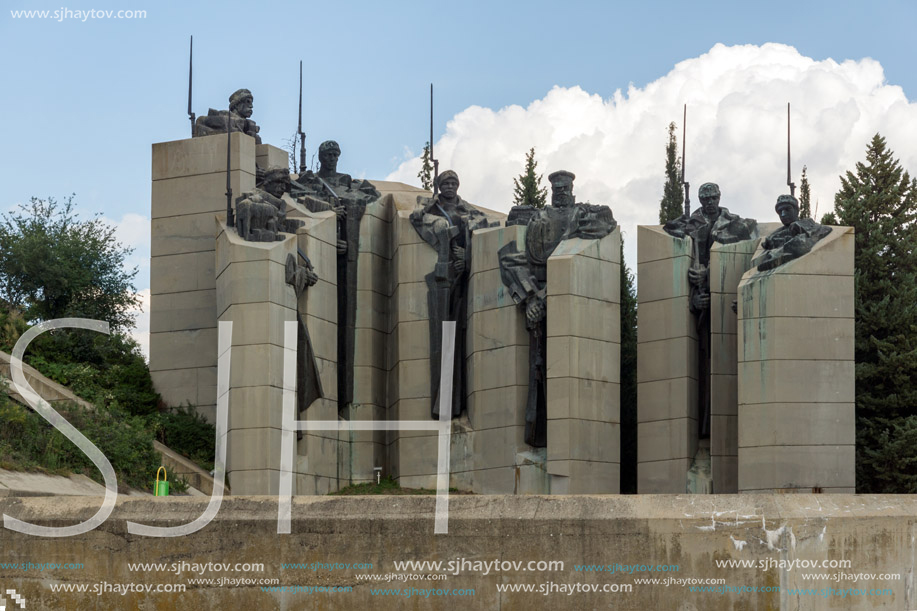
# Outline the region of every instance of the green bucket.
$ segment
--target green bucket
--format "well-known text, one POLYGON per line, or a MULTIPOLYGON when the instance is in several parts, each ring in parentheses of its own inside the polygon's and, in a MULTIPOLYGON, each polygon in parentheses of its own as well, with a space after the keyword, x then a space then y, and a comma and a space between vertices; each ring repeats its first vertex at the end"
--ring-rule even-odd
POLYGON ((156 481, 154 489, 154 496, 169 496, 169 483, 167 480, 167 473, 164 467, 160 467, 157 471, 156 481), (159 480, 159 473, 161 470, 163 472, 164 476, 162 481, 159 480))

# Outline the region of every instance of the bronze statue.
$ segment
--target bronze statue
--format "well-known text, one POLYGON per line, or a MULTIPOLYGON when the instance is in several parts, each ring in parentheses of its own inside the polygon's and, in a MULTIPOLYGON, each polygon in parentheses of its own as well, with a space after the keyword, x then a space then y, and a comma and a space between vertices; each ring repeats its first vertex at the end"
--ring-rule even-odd
POLYGON ((762 244, 765 251, 751 262, 760 272, 773 269, 789 261, 808 253, 816 243, 831 233, 830 227, 822 225, 809 218, 798 218, 799 208, 798 200, 793 195, 780 195, 774 207, 784 226, 765 238, 762 244))
POLYGON ((443 321, 456 321, 455 354, 453 374, 452 418, 461 415, 465 405, 465 341, 471 236, 474 230, 498 225, 458 196, 459 178, 454 171, 448 170, 437 176, 438 194, 432 198, 418 197, 419 207, 410 214, 410 222, 421 237, 438 252, 436 269, 425 277, 428 288, 428 296, 431 372, 432 417, 438 420, 440 403, 439 386, 440 381, 443 321))
POLYGON ((260 127, 251 119, 253 108, 253 96, 249 90, 244 88, 236 91, 229 97, 229 111, 218 111, 212 108, 208 110, 207 116, 197 117, 192 130, 192 137, 199 137, 217 134, 226 133, 227 129, 227 117, 232 121, 231 129, 235 132, 242 132, 255 138, 256 144, 262 143, 259 133, 260 127))
POLYGON ((758 237, 757 222, 753 219, 744 219, 720 206, 720 188, 714 183, 704 183, 697 192, 702 206, 687 218, 683 216, 664 224, 664 230, 672 236, 680 238, 690 237, 694 246, 694 262, 687 274, 690 287, 689 309, 695 315, 698 336, 699 366, 699 437, 703 439, 710 436, 710 322, 709 311, 710 303, 709 270, 710 250, 714 243, 729 244, 758 237))
MULTIPOLYGON (((317 363, 309 333, 297 303, 297 395, 297 410, 300 415, 317 399, 324 396, 317 363)), ((310 260, 301 250, 297 248, 297 254, 301 262, 297 261, 297 256, 292 253, 288 255, 285 266, 285 277, 286 283, 293 286, 298 303, 307 288, 316 284, 318 277, 310 260)), ((298 438, 302 439, 302 431, 298 431, 298 438)))
POLYGON ((338 401, 341 412, 353 402, 355 335, 357 284, 357 260, 359 248, 360 223, 367 204, 379 198, 380 194, 368 180, 353 181, 351 176, 337 172, 337 164, 341 151, 340 146, 334 141, 329 140, 322 143, 319 148, 320 170, 316 173, 305 170, 292 184, 291 194, 311 212, 334 211, 337 216, 337 240, 338 254, 337 277, 338 303, 338 401))
POLYGON ((236 229, 240 237, 248 241, 272 242, 284 239, 280 233, 294 233, 304 223, 299 220, 287 219, 286 202, 281 199, 283 193, 289 190, 290 180, 288 168, 272 168, 265 172, 260 187, 237 198, 235 204, 236 229))
POLYGON ((525 442, 534 447, 547 446, 546 363, 546 301, 547 261, 561 241, 572 238, 599 239, 611 233, 617 225, 609 206, 575 203, 573 192, 574 173, 559 170, 548 177, 552 187, 552 204, 536 212, 527 223, 525 252, 518 252, 514 243, 508 244, 499 250, 501 278, 510 291, 514 300, 525 312, 526 326, 530 333, 530 358, 528 395, 525 419, 525 442))

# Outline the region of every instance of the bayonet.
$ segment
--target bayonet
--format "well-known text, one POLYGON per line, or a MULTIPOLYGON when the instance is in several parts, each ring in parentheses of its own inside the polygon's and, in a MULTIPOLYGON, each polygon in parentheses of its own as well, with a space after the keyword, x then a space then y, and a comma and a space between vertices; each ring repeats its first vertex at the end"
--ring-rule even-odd
POLYGON ((192 137, 195 121, 195 115, 192 109, 192 83, 193 61, 193 34, 190 39, 189 62, 189 74, 188 97, 188 107, 187 111, 192 129, 192 137))
POLYGON ((234 217, 232 205, 232 191, 230 179, 231 149, 232 117, 232 111, 227 110, 227 146, 226 169, 226 177, 227 217, 227 227, 234 227, 234 217))
POLYGON ((438 195, 438 166, 439 162, 434 158, 433 131, 433 84, 431 81, 430 88, 430 133, 429 148, 430 160, 433 165, 434 170, 433 185, 433 197, 434 201, 438 195))
POLYGON ((685 162, 686 140, 686 105, 685 103, 683 113, 683 149, 681 159, 681 182, 684 188, 684 216, 686 219, 690 217, 691 213, 690 206, 690 198, 689 193, 690 187, 689 183, 685 181, 685 162))
POLYGON ((299 175, 302 176, 306 173, 305 150, 305 135, 302 130, 302 59, 300 62, 300 75, 299 98, 299 120, 297 133, 300 139, 300 156, 299 175))
POLYGON ((792 182, 791 177, 791 160, 790 137, 790 104, 788 101, 787 108, 787 184, 790 188, 790 193, 793 197, 795 194, 795 183, 792 182))
POLYGON ((324 179, 317 175, 316 176, 322 185, 331 195, 336 201, 340 199, 332 188, 324 179))

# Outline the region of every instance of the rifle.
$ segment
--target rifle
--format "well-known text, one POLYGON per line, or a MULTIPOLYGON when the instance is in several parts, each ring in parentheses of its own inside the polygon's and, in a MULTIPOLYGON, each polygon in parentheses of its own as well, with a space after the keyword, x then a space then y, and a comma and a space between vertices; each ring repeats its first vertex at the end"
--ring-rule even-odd
POLYGON ((192 82, 193 60, 193 34, 190 39, 189 62, 189 74, 188 97, 188 106, 187 111, 191 123, 192 131, 192 135, 193 137, 194 126, 196 118, 192 108, 192 82))
POLYGON ((228 110, 226 115, 227 125, 227 146, 226 169, 226 177, 227 217, 227 227, 235 227, 234 216, 232 206, 232 190, 230 180, 231 148, 232 118, 232 111, 228 110))
POLYGON ((684 201, 684 215, 685 219, 689 218, 691 214, 690 205, 690 200, 689 191, 690 187, 689 183, 685 181, 685 173, 686 127, 686 105, 685 103, 683 114, 683 148, 681 162, 681 182, 685 190, 684 201))
POLYGON ((304 145, 305 135, 302 130, 302 59, 300 62, 300 76, 299 99, 299 118, 297 134, 300 138, 300 158, 299 175, 303 176, 306 170, 305 157, 305 143, 304 145))
POLYGON ((435 200, 438 194, 438 185, 437 181, 438 175, 438 168, 439 162, 434 157, 433 150, 433 84, 431 81, 430 88, 430 139, 429 143, 430 149, 430 159, 434 167, 433 190, 433 199, 435 200))
POLYGON ((795 194, 795 184, 791 180, 791 168, 790 145, 790 104, 788 101, 787 108, 787 184, 790 188, 790 193, 793 197, 795 194))

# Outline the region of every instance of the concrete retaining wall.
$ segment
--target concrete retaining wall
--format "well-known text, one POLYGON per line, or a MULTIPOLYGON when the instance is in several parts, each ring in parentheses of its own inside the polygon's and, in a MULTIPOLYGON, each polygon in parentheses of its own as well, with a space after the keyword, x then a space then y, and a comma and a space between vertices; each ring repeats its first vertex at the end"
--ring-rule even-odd
MULTIPOLYGON (((917 609, 913 570, 917 553, 917 498, 909 496, 795 495, 753 495, 667 496, 463 496, 450 498, 449 534, 433 535, 434 497, 296 497, 293 504, 292 535, 276 535, 277 501, 270 497, 234 497, 225 499, 217 517, 199 533, 179 538, 148 538, 127 534, 125 520, 163 526, 190 522, 204 511, 207 498, 122 499, 104 525, 87 535, 63 539, 32 537, 0 529, 4 562, 83 562, 84 569, 20 570, 0 567, 0 584, 25 596, 30 609, 520 609, 732 610, 917 609), (442 581, 422 580, 368 583, 357 576, 442 572, 395 570, 394 561, 564 561, 563 571, 464 570, 442 581), (200 578, 277 578, 283 586, 350 586, 348 592, 267 593, 258 586, 189 585, 189 580, 200 578), (89 584, 90 590, 100 584, 186 584, 186 593, 54 594, 51 584, 89 584), (264 563, 263 572, 130 571, 130 563, 264 563), (724 579, 723 585, 746 592, 693 592, 686 586, 637 583, 637 579, 724 579), (474 596, 373 595, 384 588, 474 589, 474 596), (677 572, 576 571, 574 565, 616 565, 678 565, 677 572), (612 593, 538 593, 552 583, 556 589, 577 584, 631 586, 633 591, 612 593), (282 569, 281 563, 372 563, 372 569, 282 569), (850 561, 847 568, 786 568, 790 561, 850 561), (807 573, 862 575, 858 581, 802 578, 807 573), (530 584, 534 593, 499 593, 497 585, 530 584), (752 561, 756 568, 717 568, 716 561, 752 561), (863 573, 901 575, 900 579, 862 577, 863 573), (889 589, 884 595, 857 594, 873 589, 889 589), (775 591, 753 594, 746 589, 767 587, 775 591), (789 593, 791 588, 810 589, 812 594, 789 593)), ((92 516, 102 499, 84 497, 68 499, 0 498, 1 513, 45 525, 63 525, 92 516)))

